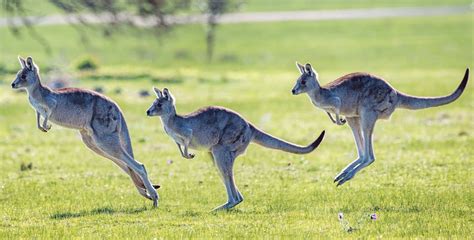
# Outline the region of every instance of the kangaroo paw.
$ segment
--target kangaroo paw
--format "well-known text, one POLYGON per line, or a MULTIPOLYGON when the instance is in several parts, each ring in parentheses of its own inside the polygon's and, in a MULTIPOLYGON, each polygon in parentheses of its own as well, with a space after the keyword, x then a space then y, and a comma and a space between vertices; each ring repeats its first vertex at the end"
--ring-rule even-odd
MULTIPOLYGON (((348 165, 334 178, 334 182, 338 182, 343 179, 347 177, 348 173, 350 172, 356 167, 363 161, 361 158, 358 158, 348 165)), ((343 183, 342 181, 341 185, 343 183)))
POLYGON ((231 209, 237 205, 241 202, 243 201, 236 201, 234 202, 228 202, 222 205, 217 207, 212 210, 214 212, 222 211, 226 211, 231 209))
POLYGON ((39 127, 37 128, 43 132, 47 132, 48 130, 42 127, 39 127))
POLYGON ((188 159, 193 159, 195 156, 195 154, 190 153, 186 156, 183 156, 188 159))
POLYGON ((343 184, 348 181, 354 177, 355 173, 349 172, 345 174, 344 175, 339 181, 338 180, 337 187, 343 184))
POLYGON ((346 120, 341 118, 342 119, 338 119, 340 120, 335 123, 338 125, 344 125, 346 122, 346 120))
POLYGON ((153 202, 153 208, 156 208, 158 205, 159 196, 158 195, 156 192, 156 191, 153 193, 149 194, 151 199, 153 202))
POLYGON ((347 179, 345 178, 349 177, 348 176, 348 172, 349 173, 351 169, 346 169, 348 170, 344 170, 340 173, 334 178, 334 182, 338 182, 337 186, 341 185, 343 183, 349 179, 347 179), (345 181, 344 179, 345 179, 346 179, 345 181))
POLYGON ((161 186, 157 184, 153 184, 155 185, 152 185, 154 189, 159 189, 161 186))
POLYGON ((153 200, 153 198, 152 198, 148 195, 144 195, 144 197, 150 200, 153 200))

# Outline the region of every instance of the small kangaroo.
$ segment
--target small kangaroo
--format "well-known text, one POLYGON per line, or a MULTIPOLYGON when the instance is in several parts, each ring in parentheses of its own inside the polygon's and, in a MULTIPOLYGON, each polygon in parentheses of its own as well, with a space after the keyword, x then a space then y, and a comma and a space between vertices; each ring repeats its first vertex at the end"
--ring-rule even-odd
POLYGON ((309 63, 304 66, 296 62, 297 67, 301 74, 292 90, 292 95, 297 95, 303 93, 307 93, 312 103, 327 112, 332 122, 339 125, 343 125, 347 121, 352 130, 358 152, 358 158, 344 168, 334 179, 338 186, 353 178, 355 174, 375 161, 372 144, 372 135, 375 124, 378 119, 388 119, 396 108, 412 109, 413 110, 439 106, 454 102, 463 92, 469 79, 469 69, 466 70, 463 80, 455 91, 450 95, 442 97, 420 97, 412 96, 399 92, 383 79, 367 73, 352 73, 341 77, 336 80, 331 82, 324 86, 320 86, 319 81, 318 74, 309 63), (340 118, 340 115, 344 115, 346 119, 340 118), (335 114, 335 120, 330 114, 335 114))
POLYGON ((306 154, 311 152, 318 147, 324 137, 324 130, 314 142, 305 147, 298 146, 272 136, 258 129, 237 113, 231 110, 221 107, 214 106, 203 108, 190 114, 182 116, 176 113, 175 100, 170 91, 166 87, 162 91, 156 88, 153 88, 158 97, 147 111, 147 116, 160 116, 165 132, 175 141, 182 156, 188 159, 194 158, 194 154, 188 152, 188 148, 197 149, 205 149, 211 152, 214 162, 218 169, 227 191, 228 202, 214 209, 215 210, 223 210, 232 208, 244 200, 242 195, 239 191, 234 181, 233 170, 234 161, 240 155, 244 153, 250 142, 254 142, 264 147, 281 150, 287 152, 299 154, 306 154))
POLYGON ((86 146, 96 153, 111 160, 130 176, 138 191, 144 197, 153 201, 153 206, 156 207, 158 202, 159 197, 155 189, 159 189, 159 185, 153 185, 148 178, 146 170, 144 165, 134 159, 130 138, 126 122, 120 109, 117 104, 105 96, 93 91, 86 90, 75 88, 66 88, 53 90, 46 86, 42 85, 40 78, 39 69, 30 56, 26 59, 18 57, 21 67, 14 80, 11 85, 13 89, 26 89, 31 106, 36 110, 36 121, 38 129, 44 132, 48 132, 51 128, 47 121, 50 121, 64 127, 79 130, 79 131, 86 146), (44 120, 40 121, 41 116, 44 120))

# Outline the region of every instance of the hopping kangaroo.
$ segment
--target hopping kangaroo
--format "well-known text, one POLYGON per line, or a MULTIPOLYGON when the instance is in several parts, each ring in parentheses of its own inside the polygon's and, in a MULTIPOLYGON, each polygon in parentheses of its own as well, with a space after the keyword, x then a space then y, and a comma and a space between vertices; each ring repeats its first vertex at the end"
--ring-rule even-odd
POLYGON ((466 70, 463 80, 455 91, 450 95, 442 97, 420 97, 412 96, 399 92, 381 78, 365 73, 352 73, 344 76, 324 86, 320 86, 317 72, 312 67, 309 63, 304 66, 297 63, 297 67, 301 74, 292 90, 292 95, 297 95, 303 93, 307 93, 312 103, 327 112, 332 122, 342 126, 347 121, 352 130, 357 148, 358 152, 358 158, 342 170, 334 179, 338 186, 353 178, 357 172, 371 164, 375 159, 372 144, 372 135, 375 124, 378 119, 388 119, 396 108, 415 109, 420 109, 444 105, 453 102, 461 95, 467 84, 469 75, 469 69, 466 70), (342 119, 339 115, 344 115, 346 119, 342 119), (334 119, 331 114, 336 115, 334 119))
POLYGON ((240 155, 244 153, 250 142, 254 142, 265 147, 298 154, 306 154, 311 152, 322 142, 324 135, 324 130, 315 141, 308 146, 304 147, 298 146, 272 136, 258 129, 237 113, 221 107, 207 107, 184 116, 176 115, 174 96, 164 87, 163 92, 158 89, 154 88, 157 98, 152 105, 147 111, 147 116, 160 116, 162 122, 164 126, 165 131, 176 143, 182 156, 189 159, 195 156, 188 152, 188 148, 197 149, 205 149, 211 152, 214 162, 218 169, 227 191, 228 202, 214 209, 215 210, 230 209, 244 200, 234 181, 233 170, 234 160, 240 155))
POLYGON ((130 138, 125 120, 121 111, 117 104, 105 96, 92 91, 74 88, 66 88, 53 90, 43 85, 40 80, 39 69, 30 56, 26 61, 23 58, 19 57, 21 68, 12 84, 12 88, 17 89, 22 88, 27 90, 29 102, 36 111, 36 118, 37 126, 41 131, 46 132, 52 127, 47 123, 49 121, 65 127, 80 130, 79 131, 86 146, 96 153, 111 160, 130 176, 138 191, 141 195, 153 201, 153 206, 157 207, 158 195, 155 189, 159 188, 159 185, 153 185, 148 178, 146 170, 143 164, 134 159, 130 138), (41 116, 44 120, 40 121, 41 116))

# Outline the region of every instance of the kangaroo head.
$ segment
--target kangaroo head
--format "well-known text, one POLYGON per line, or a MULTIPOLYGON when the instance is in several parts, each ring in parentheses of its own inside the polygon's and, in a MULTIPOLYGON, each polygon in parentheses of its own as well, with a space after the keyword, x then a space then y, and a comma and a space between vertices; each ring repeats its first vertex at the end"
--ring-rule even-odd
POLYGON ((15 79, 11 84, 12 88, 16 89, 23 88, 29 88, 33 86, 35 86, 40 82, 39 77, 39 69, 35 63, 33 61, 32 57, 27 57, 27 59, 26 60, 19 56, 18 58, 21 66, 21 68, 18 72, 15 79))
POLYGON ((311 64, 308 63, 304 66, 296 62, 296 65, 301 74, 292 90, 292 95, 296 95, 310 91, 319 88, 318 77, 318 73, 312 68, 311 64))
POLYGON ((153 87, 154 92, 156 93, 157 97, 150 107, 147 111, 147 115, 150 116, 163 116, 176 113, 175 112, 175 102, 174 97, 168 89, 166 88, 163 89, 163 92, 157 88, 153 87))

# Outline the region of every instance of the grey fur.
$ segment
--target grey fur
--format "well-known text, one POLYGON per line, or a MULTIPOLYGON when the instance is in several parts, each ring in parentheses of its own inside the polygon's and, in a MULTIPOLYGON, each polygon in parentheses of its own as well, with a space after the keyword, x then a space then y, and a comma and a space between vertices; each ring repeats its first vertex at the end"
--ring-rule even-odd
POLYGON ((51 126, 47 123, 50 121, 61 126, 74 129, 79 130, 83 141, 87 147, 96 153, 111 160, 130 176, 140 194, 148 199, 153 200, 153 204, 156 208, 158 201, 158 195, 155 189, 160 187, 157 185, 152 185, 148 178, 146 170, 143 164, 134 159, 130 138, 126 122, 120 109, 116 103, 107 97, 96 92, 75 88, 68 88, 53 90, 48 87, 41 84, 39 69, 29 56, 26 61, 23 58, 19 57, 21 68, 17 74, 16 78, 12 83, 12 88, 17 89, 21 88, 26 89, 30 103, 36 112, 37 122, 37 128, 44 132, 50 131, 51 126), (45 120, 40 121, 41 117, 45 120))
POLYGON ((372 144, 372 135, 375 124, 378 119, 388 119, 396 108, 419 109, 439 106, 451 103, 461 96, 467 84, 469 76, 469 69, 466 69, 464 77, 457 89, 452 94, 442 97, 417 97, 408 95, 400 92, 395 89, 388 83, 381 78, 365 73, 352 73, 344 76, 324 86, 320 86, 317 73, 309 63, 304 66, 296 62, 297 67, 301 74, 292 90, 293 95, 297 95, 303 93, 307 93, 312 103, 317 107, 321 108, 326 111, 332 121, 338 125, 342 125, 347 121, 353 132, 359 157, 345 168, 336 176, 334 181, 338 182, 338 186, 353 178, 357 172, 369 165, 375 161, 372 144), (339 117, 344 114, 346 120, 339 117), (335 119, 330 115, 335 113, 335 119))
POLYGON ((187 115, 183 116, 176 114, 175 101, 173 96, 168 89, 164 88, 162 91, 154 87, 157 98, 147 111, 147 116, 160 116, 162 122, 166 133, 175 140, 182 156, 189 159, 193 158, 195 155, 188 152, 188 148, 197 149, 204 149, 211 152, 216 166, 217 166, 227 191, 228 201, 214 210, 230 209, 243 201, 243 197, 235 185, 233 174, 233 165, 236 158, 240 155, 244 153, 250 142, 254 142, 260 145, 270 148, 298 154, 304 154, 312 152, 320 143, 324 136, 324 130, 320 135, 313 143, 306 147, 298 146, 272 136, 258 129, 237 113, 231 110, 220 107, 207 107, 187 115))

